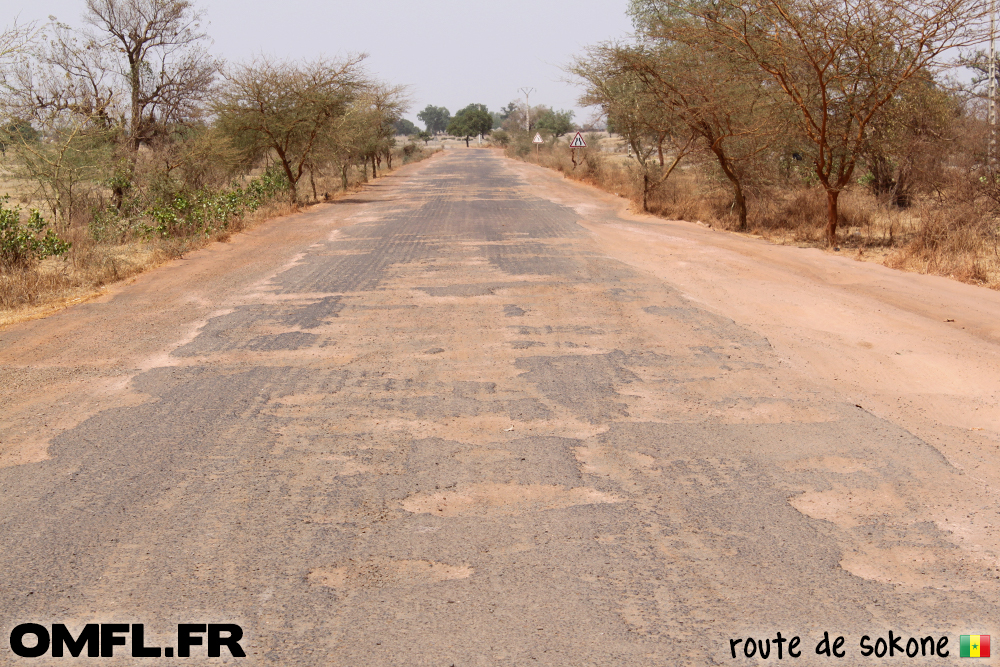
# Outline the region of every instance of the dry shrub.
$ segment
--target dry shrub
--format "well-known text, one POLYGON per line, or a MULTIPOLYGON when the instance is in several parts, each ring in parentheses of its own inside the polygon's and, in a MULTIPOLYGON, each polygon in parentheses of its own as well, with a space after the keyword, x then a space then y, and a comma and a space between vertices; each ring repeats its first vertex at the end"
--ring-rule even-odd
POLYGON ((647 203, 649 212, 668 219, 716 223, 720 220, 720 211, 724 211, 726 203, 712 187, 701 179, 696 168, 680 168, 651 194, 647 203))
POLYGON ((944 275, 968 282, 996 287, 1000 286, 1000 252, 998 248, 1000 233, 996 219, 989 215, 984 215, 970 203, 942 207, 926 204, 919 207, 916 228, 905 245, 887 258, 886 263, 890 267, 925 273, 944 275))

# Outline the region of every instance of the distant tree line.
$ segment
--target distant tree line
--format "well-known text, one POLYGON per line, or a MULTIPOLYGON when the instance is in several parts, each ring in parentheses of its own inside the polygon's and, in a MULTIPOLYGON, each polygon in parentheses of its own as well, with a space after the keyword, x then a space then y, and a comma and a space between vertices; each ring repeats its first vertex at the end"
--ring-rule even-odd
POLYGON ((483 138, 495 130, 501 130, 495 139, 502 145, 509 141, 509 134, 533 131, 538 131, 552 137, 560 137, 577 128, 572 121, 573 111, 556 111, 544 105, 535 106, 528 110, 520 101, 516 100, 494 112, 490 112, 486 105, 475 103, 468 105, 452 116, 447 108, 430 105, 417 114, 417 118, 425 123, 426 131, 420 136, 446 133, 450 135, 463 138, 468 146, 470 140, 475 137, 483 138))

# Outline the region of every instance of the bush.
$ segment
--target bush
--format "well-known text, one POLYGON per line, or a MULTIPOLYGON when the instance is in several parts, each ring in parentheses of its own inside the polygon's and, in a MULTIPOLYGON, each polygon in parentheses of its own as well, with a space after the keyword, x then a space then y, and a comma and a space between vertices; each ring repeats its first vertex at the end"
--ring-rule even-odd
POLYGON ((245 188, 234 184, 228 189, 217 191, 206 189, 188 192, 182 189, 172 193, 164 192, 150 204, 125 207, 125 211, 134 210, 133 215, 125 214, 112 207, 95 215, 90 228, 95 240, 101 242, 124 242, 133 238, 149 238, 155 236, 163 238, 192 237, 199 234, 208 236, 216 231, 229 229, 232 222, 256 210, 262 205, 281 197, 287 190, 287 179, 278 170, 269 170, 250 182, 245 188))
POLYGON ((420 161, 432 155, 435 151, 433 150, 429 150, 415 143, 409 143, 404 145, 402 149, 403 157, 403 164, 408 164, 420 161))
POLYGON ((62 255, 70 249, 71 244, 59 238, 52 229, 47 229, 48 225, 37 210, 32 210, 26 223, 21 222, 21 208, 9 208, 5 206, 9 198, 5 196, 0 199, 0 267, 5 269, 26 268, 45 257, 62 255))

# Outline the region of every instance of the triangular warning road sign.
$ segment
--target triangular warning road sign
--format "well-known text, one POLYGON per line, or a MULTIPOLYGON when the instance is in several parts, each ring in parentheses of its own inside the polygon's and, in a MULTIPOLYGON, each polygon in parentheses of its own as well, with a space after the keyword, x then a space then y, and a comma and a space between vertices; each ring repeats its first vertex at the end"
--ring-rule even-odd
POLYGON ((582 136, 581 132, 578 131, 570 144, 570 147, 575 148, 585 148, 587 145, 582 136))
POLYGON ((533 143, 539 144, 544 143, 543 139, 540 134, 541 133, 536 133, 534 139, 533 138, 533 143))

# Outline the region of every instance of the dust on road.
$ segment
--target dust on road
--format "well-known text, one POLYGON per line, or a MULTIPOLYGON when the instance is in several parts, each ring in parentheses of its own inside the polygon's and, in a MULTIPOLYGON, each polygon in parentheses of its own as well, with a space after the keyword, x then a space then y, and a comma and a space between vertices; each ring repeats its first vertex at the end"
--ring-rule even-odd
POLYGON ((310 665, 700 665, 731 660, 728 638, 802 635, 807 663, 822 631, 851 637, 848 665, 857 662, 860 635, 984 634, 999 621, 995 477, 989 465, 998 443, 996 295, 841 262, 820 253, 794 256, 745 239, 624 215, 612 199, 484 150, 467 150, 408 167, 355 200, 286 218, 145 276, 100 300, 0 332, 4 411, 0 423, 0 626, 6 636, 14 623, 143 622, 150 642, 168 645, 177 622, 239 622, 251 664, 310 665), (906 287, 928 291, 967 321, 965 333, 928 324, 935 305, 914 305, 906 287), (890 367, 882 359, 895 340, 909 357, 890 367), (932 412, 937 394, 947 394, 943 417, 932 412), (963 379, 943 386, 945 371, 963 379))

